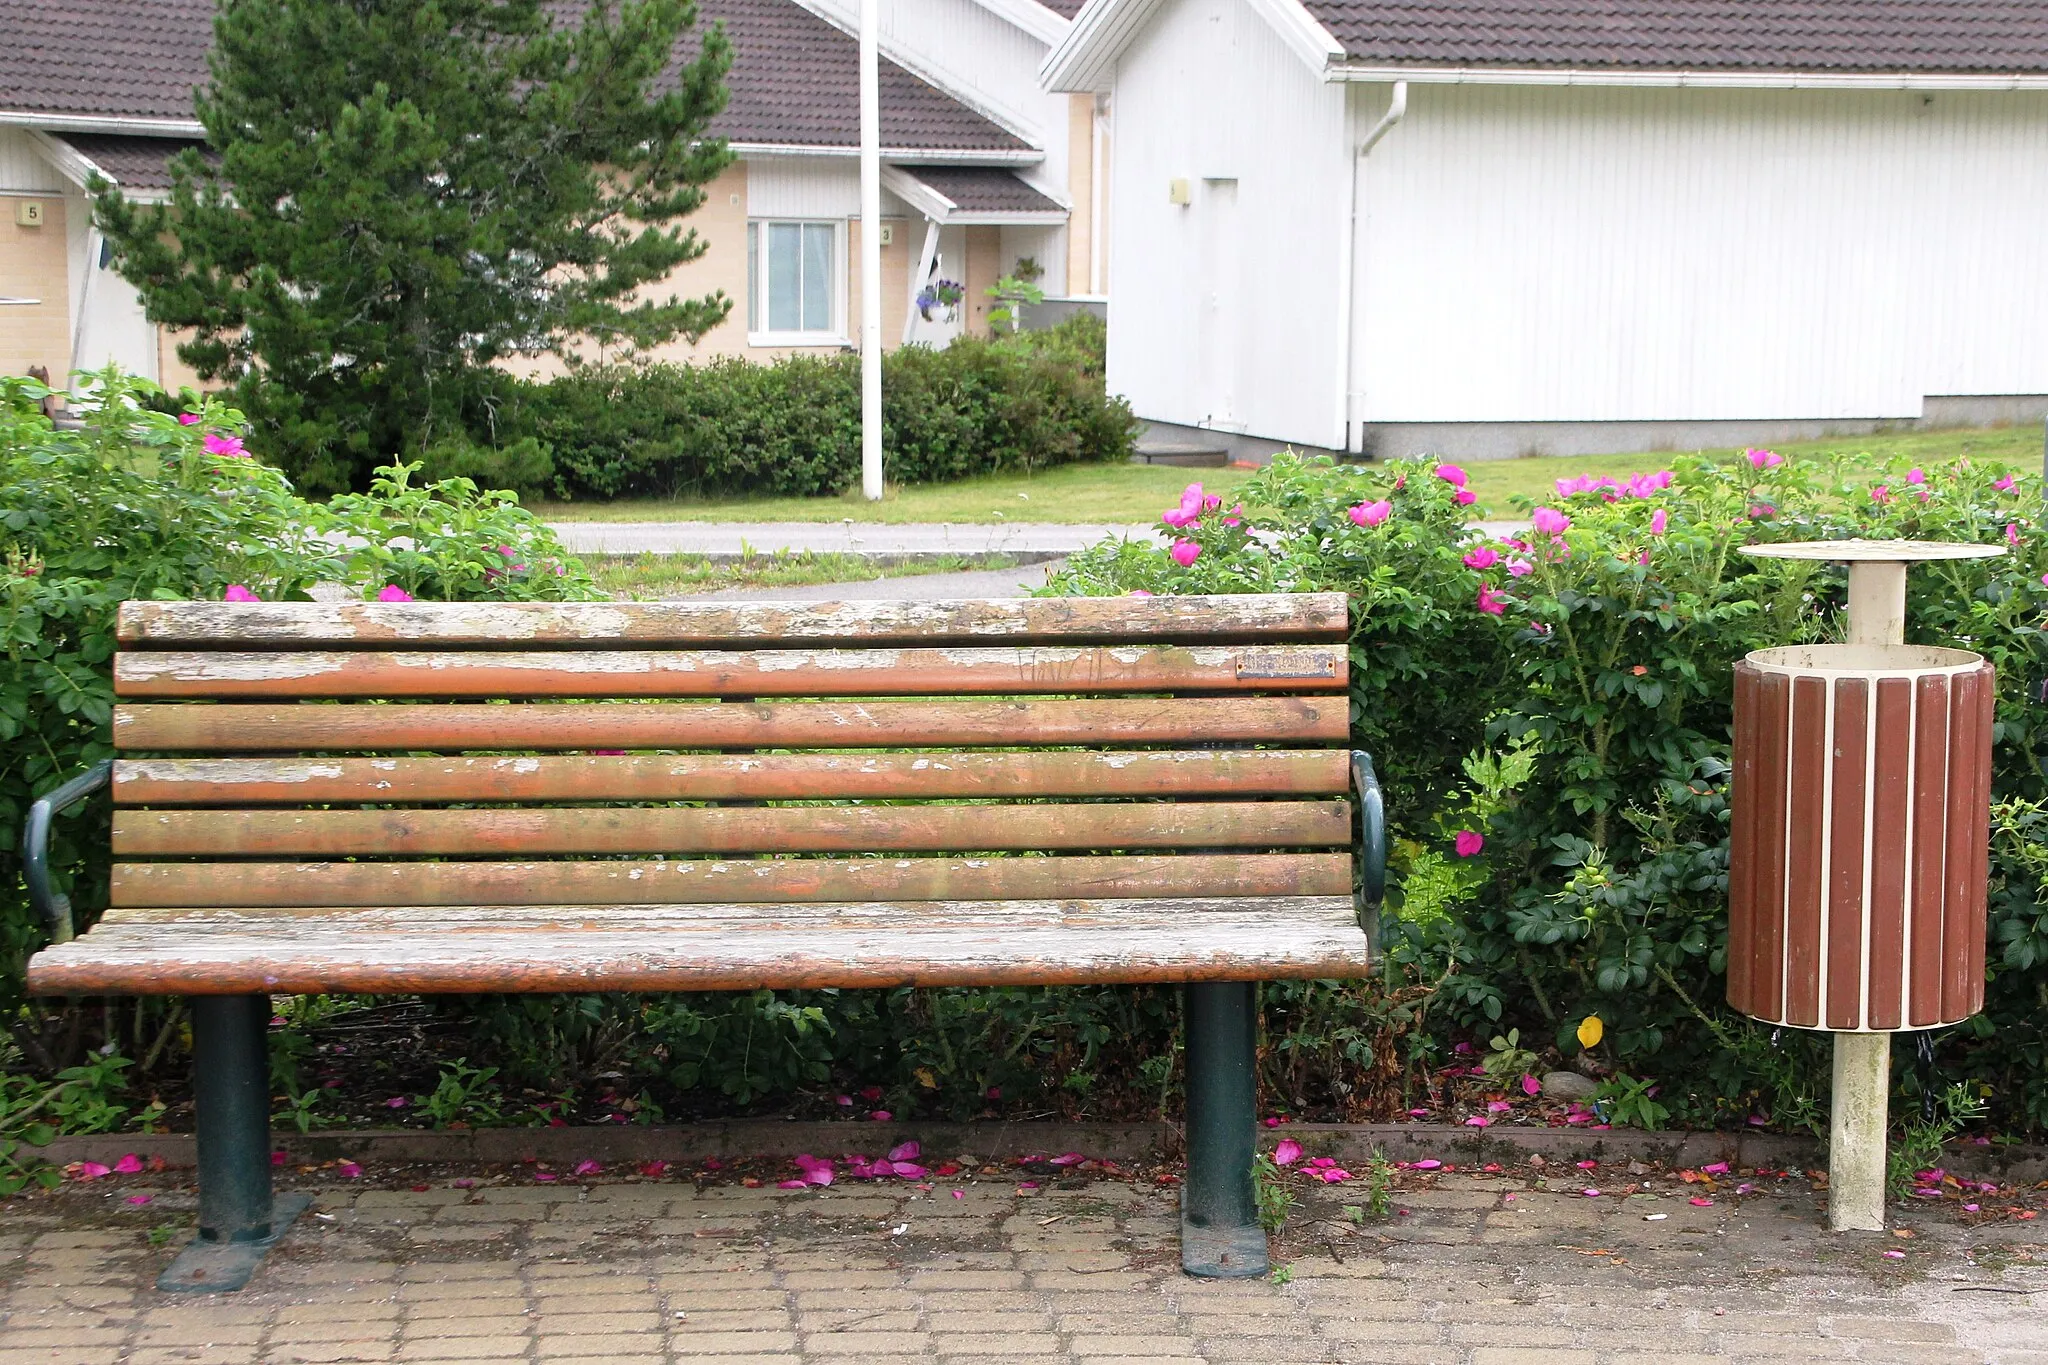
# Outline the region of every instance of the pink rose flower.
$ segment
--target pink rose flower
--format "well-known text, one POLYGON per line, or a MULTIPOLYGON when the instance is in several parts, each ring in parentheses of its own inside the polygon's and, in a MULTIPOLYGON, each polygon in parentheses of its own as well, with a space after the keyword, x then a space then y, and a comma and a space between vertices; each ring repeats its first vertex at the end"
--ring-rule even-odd
POLYGON ((1745 451, 1744 455, 1755 469, 1761 470, 1774 468, 1784 463, 1783 457, 1770 450, 1752 448, 1745 451))
POLYGON ((1921 468, 1915 466, 1907 472, 1905 479, 1908 484, 1917 486, 1925 483, 1926 476, 1921 468))
POLYGON ((411 602, 415 600, 412 594, 397 586, 388 584, 379 591, 375 600, 382 602, 411 602))
POLYGON ((1454 842, 1455 851, 1460 858, 1470 858, 1480 853, 1485 845, 1484 837, 1476 831, 1465 829, 1456 834, 1454 842))
POLYGON ((181 425, 187 426, 196 425, 202 420, 199 414, 187 412, 179 414, 178 420, 181 425))
POLYGON ((1390 518, 1392 510, 1391 502, 1386 499, 1358 504, 1350 508, 1347 514, 1353 523, 1362 527, 1378 526, 1390 518))
POLYGON ((227 587, 223 595, 222 601, 233 602, 254 602, 262 600, 259 596, 244 585, 236 584, 227 587))
POLYGON ((241 438, 210 433, 204 437, 202 443, 205 450, 219 457, 238 458, 248 457, 241 438))
POLYGON ((1491 567, 1500 561, 1501 556, 1493 547, 1481 545, 1468 552, 1463 558, 1463 562, 1466 566, 1475 570, 1483 570, 1491 567))
POLYGON ((2018 546, 2021 540, 2018 528, 2016 523, 2008 523, 2005 529, 2005 535, 2009 545, 2018 546))
POLYGON ((1455 487, 1462 488, 1466 485, 1468 478, 1467 472, 1459 465, 1445 464, 1437 467, 1434 471, 1436 476, 1450 483, 1455 487))
POLYGON ((1162 519, 1167 525, 1180 529, 1198 520, 1203 513, 1207 502, 1202 485, 1198 482, 1189 485, 1184 489, 1179 505, 1162 515, 1162 519))
POLYGON ((1478 496, 1472 490, 1465 488, 1460 488, 1454 496, 1454 502, 1462 506, 1469 506, 1476 502, 1478 496))
POLYGON ((1533 572, 1534 566, 1532 562, 1525 558, 1516 558, 1509 561, 1507 565, 1507 570, 1510 576, 1517 578, 1525 576, 1533 572))
POLYGON ((1135 598, 1151 598, 1154 594, 1145 590, 1132 590, 1126 595, 1135 598))
POLYGON ((1192 541, 1178 538, 1169 549, 1170 557, 1183 568, 1191 566, 1200 556, 1202 552, 1200 545, 1192 541))
POLYGON ((1662 535, 1666 533, 1668 526, 1668 515, 1665 509, 1659 508, 1652 515, 1649 530, 1652 535, 1662 535))
POLYGON ((1485 613, 1499 616, 1504 615, 1505 605, 1509 599, 1502 595, 1496 593, 1490 585, 1481 584, 1477 600, 1478 609, 1485 613))
POLYGON ((1532 526, 1538 533, 1546 535, 1559 535, 1572 525, 1572 519, 1564 513, 1548 507, 1538 507, 1532 511, 1532 526))
POLYGON ((2008 474, 1993 482, 1993 486, 1998 492, 2011 492, 2017 483, 2016 476, 2008 474))

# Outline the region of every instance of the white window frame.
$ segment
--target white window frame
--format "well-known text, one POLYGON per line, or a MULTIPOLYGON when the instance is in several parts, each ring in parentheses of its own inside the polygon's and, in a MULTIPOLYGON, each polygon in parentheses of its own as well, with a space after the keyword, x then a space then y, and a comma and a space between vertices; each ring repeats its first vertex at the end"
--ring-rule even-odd
POLYGON ((747 323, 747 344, 758 347, 821 346, 846 346, 851 344, 845 321, 848 309, 847 256, 848 233, 846 220, 784 216, 749 218, 747 225, 748 276, 747 323), (767 271, 761 255, 767 240, 765 229, 773 225, 829 226, 832 230, 831 293, 832 325, 822 330, 773 330, 756 324, 767 318, 767 271))

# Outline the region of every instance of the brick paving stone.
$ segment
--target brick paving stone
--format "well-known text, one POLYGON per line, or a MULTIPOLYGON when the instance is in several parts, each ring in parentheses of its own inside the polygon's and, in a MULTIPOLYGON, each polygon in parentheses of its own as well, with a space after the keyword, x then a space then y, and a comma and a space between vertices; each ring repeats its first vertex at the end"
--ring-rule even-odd
POLYGON ((1471 1365, 1596 1365, 1596 1354, 1589 1351, 1542 1349, 1532 1347, 1515 1346, 1511 1347, 1481 1347, 1471 1352, 1471 1365))
POLYGON ((1947 1325, 1902 1318, 1874 1317, 1830 1317, 1823 1326, 1827 1336, 1886 1342, 1953 1342, 1956 1338, 1955 1328, 1947 1325))

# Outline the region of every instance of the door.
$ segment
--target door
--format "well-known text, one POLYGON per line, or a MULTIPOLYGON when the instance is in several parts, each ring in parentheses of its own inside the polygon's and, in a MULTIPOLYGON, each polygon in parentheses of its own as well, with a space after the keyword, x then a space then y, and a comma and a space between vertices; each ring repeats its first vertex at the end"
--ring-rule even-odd
POLYGON ((1241 291, 1242 257, 1239 240, 1238 183, 1236 179, 1204 179, 1199 206, 1200 262, 1198 312, 1202 425, 1229 430, 1243 429, 1242 406, 1237 392, 1240 338, 1243 324, 1241 291))

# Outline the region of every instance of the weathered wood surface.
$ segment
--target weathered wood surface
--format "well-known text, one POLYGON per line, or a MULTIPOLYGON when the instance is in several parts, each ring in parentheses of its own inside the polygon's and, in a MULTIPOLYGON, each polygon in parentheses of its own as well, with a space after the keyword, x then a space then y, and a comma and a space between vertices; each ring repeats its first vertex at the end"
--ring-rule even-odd
POLYGON ((1352 841, 1349 801, 1185 802, 1148 802, 879 806, 319 811, 116 810, 112 819, 115 856, 250 856, 279 857, 479 855, 1050 850, 1198 847, 1229 848, 1336 847, 1352 841))
POLYGON ((131 806, 236 806, 347 802, 404 803, 550 801, 984 798, 1067 796, 1315 795, 1348 790, 1348 755, 1342 750, 1165 751, 1117 752, 1009 752, 334 759, 160 759, 116 761, 113 788, 116 804, 131 806))
POLYGON ((775 643, 779 641, 950 644, 1038 638, 1118 642, 1238 639, 1343 639, 1348 629, 1343 594, 1270 594, 1183 597, 1003 599, 928 602, 594 603, 293 603, 127 602, 120 607, 116 634, 121 643, 209 647, 272 644, 298 648, 356 644, 559 643, 686 647, 775 643))
POLYGON ((113 719, 114 744, 122 751, 262 752, 416 750, 655 748, 854 748, 1031 745, 1340 742, 1348 736, 1348 700, 1339 694, 1272 697, 1138 698, 907 702, 356 705, 117 705, 113 719))
POLYGON ((120 653, 114 662, 115 693, 128 698, 411 698, 434 697, 551 698, 914 696, 995 694, 1208 691, 1283 691, 1342 688, 1346 681, 1346 649, 1333 645, 1188 646, 1077 646, 675 651, 319 651, 264 653, 181 651, 120 653))
POLYGON ((391 912, 337 910, 329 918, 283 924, 216 913, 168 923, 102 924, 80 939, 39 952, 29 966, 29 987, 35 993, 247 993, 667 990, 1342 978, 1369 970, 1366 945, 1348 896, 1252 900, 1016 901, 942 905, 733 906, 728 913, 644 914, 630 921, 576 907, 486 907, 492 918, 438 924, 432 933, 399 931, 391 912))
POLYGON ((106 923, 185 914, 171 907, 255 908, 273 914, 325 913, 303 907, 534 905, 618 906, 867 901, 916 902, 931 901, 1344 895, 1351 889, 1351 857, 1347 853, 866 859, 817 858, 651 861, 373 863, 116 863, 106 923))

